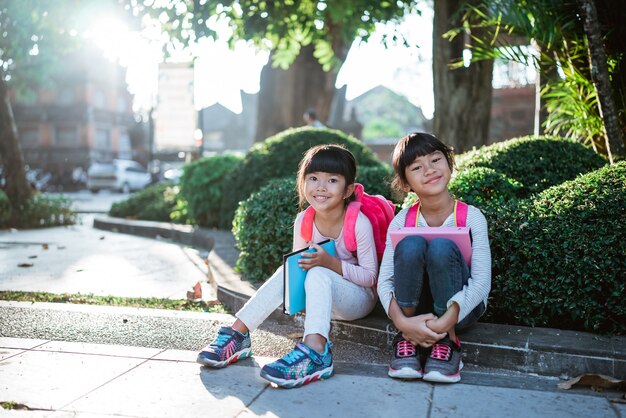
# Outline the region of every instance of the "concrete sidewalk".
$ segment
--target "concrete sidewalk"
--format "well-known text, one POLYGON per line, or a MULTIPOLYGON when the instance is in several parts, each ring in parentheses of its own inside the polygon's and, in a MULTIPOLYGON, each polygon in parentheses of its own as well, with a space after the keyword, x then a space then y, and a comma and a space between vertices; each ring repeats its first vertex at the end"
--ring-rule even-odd
POLYGON ((533 389, 488 386, 476 384, 435 385, 420 381, 407 382, 386 378, 384 366, 368 366, 340 363, 336 364, 336 374, 331 379, 291 390, 274 388, 259 376, 260 367, 274 359, 256 356, 221 370, 204 368, 195 363, 196 351, 173 350, 12 338, 0 338, 0 402, 12 401, 15 407, 23 410, 0 410, 0 416, 31 417, 242 417, 253 416, 276 417, 379 417, 410 416, 435 418, 452 416, 461 417, 622 417, 626 415, 626 405, 613 404, 604 397, 589 393, 554 391, 540 385, 533 389))
MULTIPOLYGON (((0 307, 0 401, 26 410, 0 410, 0 416, 104 417, 291 416, 321 417, 326 416, 370 417, 406 415, 432 417, 626 417, 626 405, 609 401, 623 395, 615 392, 596 393, 587 388, 559 390, 556 383, 583 370, 620 377, 626 358, 624 339, 555 330, 482 324, 473 333, 462 336, 467 363, 461 383, 449 386, 392 380, 386 376, 388 351, 387 338, 393 333, 386 318, 376 316, 352 323, 334 322, 336 375, 329 380, 293 390, 274 389, 258 375, 262 365, 284 354, 301 335, 300 317, 293 318, 277 313, 267 327, 253 333, 254 357, 223 370, 209 370, 194 363, 198 350, 213 337, 220 324, 232 322, 231 315, 55 304, 1 302, 0 307)), ((90 217, 83 225, 37 230, 0 232, 0 289, 107 294, 118 296, 151 296, 184 298, 184 292, 193 282, 211 280, 222 298, 235 308, 255 289, 232 270, 237 254, 230 232, 98 217, 94 224, 109 231, 90 228, 90 217), (209 269, 203 262, 209 249, 209 269), (33 263, 32 267, 17 267, 21 263, 33 263)))
MULTIPOLYGON (((479 323, 460 337, 464 347, 464 362, 477 366, 568 378, 588 373, 597 373, 626 380, 626 337, 612 337, 564 330, 479 323)), ((208 259, 213 286, 217 288, 217 298, 235 313, 256 290, 252 284, 244 280, 233 270, 238 254, 232 234, 228 231, 197 229, 194 234, 206 234, 214 237, 214 245, 208 259)), ((332 321, 331 339, 343 339, 384 349, 388 346, 396 332, 380 306, 378 311, 363 319, 349 322, 332 321)), ((122 232, 137 233, 141 226, 134 221, 105 217, 99 217, 94 220, 94 227, 122 232)), ((174 225, 151 222, 142 225, 151 229, 142 229, 144 234, 156 236, 172 236, 174 225)), ((302 325, 303 316, 288 317, 278 310, 271 317, 274 321, 302 325)))

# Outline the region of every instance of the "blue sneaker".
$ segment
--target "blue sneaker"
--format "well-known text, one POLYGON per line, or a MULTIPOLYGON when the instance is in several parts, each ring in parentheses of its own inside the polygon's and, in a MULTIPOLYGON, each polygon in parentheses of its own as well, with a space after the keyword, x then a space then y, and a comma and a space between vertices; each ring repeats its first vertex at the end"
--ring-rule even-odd
POLYGON ((250 357, 252 353, 251 348, 251 342, 249 331, 245 335, 229 327, 222 327, 219 331, 216 339, 212 342, 199 353, 197 358, 197 362, 203 365, 215 368, 222 368, 241 359, 250 357))
POLYGON ((332 346, 331 342, 326 343, 324 353, 318 353, 300 341, 293 350, 282 358, 272 363, 265 365, 261 371, 261 377, 283 388, 292 388, 301 386, 315 381, 329 378, 333 375, 332 346))

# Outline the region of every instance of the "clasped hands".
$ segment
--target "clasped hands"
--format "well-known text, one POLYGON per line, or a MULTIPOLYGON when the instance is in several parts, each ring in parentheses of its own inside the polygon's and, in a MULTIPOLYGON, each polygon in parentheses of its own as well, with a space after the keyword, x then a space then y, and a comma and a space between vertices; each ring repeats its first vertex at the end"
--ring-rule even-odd
POLYGON ((403 321, 401 331, 405 339, 409 340, 414 345, 418 345, 426 348, 429 347, 446 336, 448 331, 455 324, 448 324, 446 318, 443 317, 439 318, 431 313, 410 317, 405 317, 403 321))

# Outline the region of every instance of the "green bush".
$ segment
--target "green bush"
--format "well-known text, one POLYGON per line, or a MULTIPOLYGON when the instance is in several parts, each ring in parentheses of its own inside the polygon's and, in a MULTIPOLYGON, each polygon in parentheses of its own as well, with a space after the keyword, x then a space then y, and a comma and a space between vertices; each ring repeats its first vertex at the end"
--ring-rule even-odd
POLYGON ((485 167, 474 167, 459 172, 455 174, 449 184, 449 189, 451 193, 455 198, 477 207, 483 210, 488 210, 491 208, 496 208, 507 202, 520 197, 522 185, 518 182, 509 178, 505 175, 485 167))
POLYGON ((176 207, 179 194, 179 187, 173 183, 167 182, 152 185, 132 195, 127 199, 113 204, 109 212, 109 216, 131 219, 137 219, 164 222, 171 222, 171 214, 176 207))
POLYGON ((61 198, 54 198, 38 193, 33 195, 25 204, 18 208, 12 207, 9 199, 4 191, 0 190, 0 229, 13 228, 41 228, 76 224, 77 214, 71 208, 72 203, 70 199, 61 198))
POLYGON ((493 282, 487 321, 562 328, 595 332, 626 333, 626 309, 625 298, 626 257, 626 161, 613 166, 608 166, 546 190, 533 198, 510 203, 497 213, 497 221, 489 223, 493 263, 493 282))
POLYGON ((252 147, 242 162, 231 172, 223 183, 222 196, 222 202, 220 212, 220 226, 227 228, 231 228, 233 217, 239 203, 249 197, 251 193, 257 191, 271 179, 291 176, 295 177, 298 165, 306 151, 313 146, 321 144, 342 144, 354 154, 359 167, 374 166, 380 164, 374 153, 362 143, 342 132, 323 128, 319 129, 304 127, 284 131, 252 147))
POLYGON ((243 156, 229 154, 199 159, 184 166, 184 172, 180 182, 180 191, 182 198, 187 204, 187 214, 193 222, 206 227, 217 227, 219 222, 219 211, 222 198, 222 184, 227 175, 237 167, 243 160, 243 156))
POLYGON ((521 192, 526 197, 568 180, 574 179, 579 175, 595 170, 606 164, 606 160, 591 149, 573 141, 547 137, 521 137, 479 148, 457 156, 457 165, 460 172, 472 167, 488 167, 517 181, 524 186, 521 192))
MULTIPOLYGON (((500 207, 505 203, 520 197, 522 185, 518 182, 509 178, 505 175, 485 167, 473 167, 463 171, 454 173, 448 187, 452 196, 468 204, 474 205, 483 211, 489 211, 500 207)), ((409 193, 403 201, 402 206, 404 208, 411 206, 417 201, 417 197, 415 193, 409 193)))
POLYGON ((393 173, 391 166, 382 163, 375 166, 367 166, 358 168, 356 181, 360 183, 364 186, 365 192, 371 195, 381 195, 393 201, 390 183, 393 173))
POLYGON ((252 281, 265 280, 271 275, 282 262, 282 255, 292 250, 293 223, 298 211, 298 202, 295 177, 288 177, 280 179, 274 179, 239 205, 233 223, 233 231, 240 253, 236 266, 237 270, 247 279, 252 281))

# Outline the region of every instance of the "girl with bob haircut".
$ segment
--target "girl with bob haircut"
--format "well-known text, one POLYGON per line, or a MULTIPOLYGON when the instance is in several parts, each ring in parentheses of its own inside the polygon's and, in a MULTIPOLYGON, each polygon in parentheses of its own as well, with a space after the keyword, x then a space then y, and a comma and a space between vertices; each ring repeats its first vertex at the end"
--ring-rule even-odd
POLYGON ((392 159, 394 171, 393 185, 399 192, 415 192, 419 200, 414 206, 401 210, 390 223, 389 230, 410 226, 423 228, 468 226, 472 242, 472 255, 469 267, 454 241, 444 238, 435 238, 430 243, 418 235, 406 236, 393 248, 389 232, 381 265, 377 290, 382 304, 398 331, 393 341, 393 352, 387 375, 395 378, 420 379, 436 382, 458 382, 463 365, 461 359, 461 345, 457 333, 473 325, 485 311, 491 286, 491 257, 486 219, 478 208, 455 200, 447 189, 454 167, 454 151, 432 135, 425 133, 412 133, 401 139, 396 145, 392 159), (421 364, 417 346, 428 350, 424 368, 421 364))

